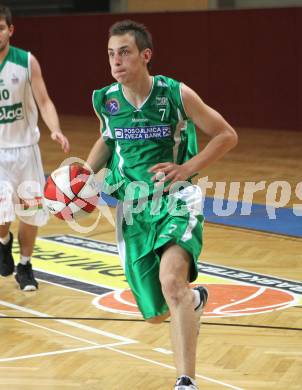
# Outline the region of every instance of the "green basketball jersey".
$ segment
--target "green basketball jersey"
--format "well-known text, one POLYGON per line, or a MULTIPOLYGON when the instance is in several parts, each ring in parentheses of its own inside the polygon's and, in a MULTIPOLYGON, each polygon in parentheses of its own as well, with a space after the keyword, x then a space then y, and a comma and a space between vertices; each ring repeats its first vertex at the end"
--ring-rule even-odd
POLYGON ((153 84, 149 95, 143 104, 139 107, 133 106, 125 97, 120 83, 114 83, 93 93, 93 105, 96 113, 102 121, 103 125, 101 129, 105 142, 112 151, 112 155, 106 166, 110 170, 106 177, 106 184, 104 191, 122 200, 127 199, 127 188, 130 183, 140 183, 131 197, 135 199, 143 197, 151 197, 154 190, 154 184, 151 180, 153 173, 149 173, 148 169, 158 163, 165 162, 172 162, 181 164, 196 155, 198 151, 195 128, 192 122, 187 117, 182 101, 180 89, 180 82, 168 77, 158 75, 153 77, 153 84))
POLYGON ((31 87, 31 78, 30 53, 16 47, 10 46, 8 53, 0 65, 0 148, 12 148, 33 145, 38 142, 40 133, 37 126, 38 118, 38 113, 31 87))

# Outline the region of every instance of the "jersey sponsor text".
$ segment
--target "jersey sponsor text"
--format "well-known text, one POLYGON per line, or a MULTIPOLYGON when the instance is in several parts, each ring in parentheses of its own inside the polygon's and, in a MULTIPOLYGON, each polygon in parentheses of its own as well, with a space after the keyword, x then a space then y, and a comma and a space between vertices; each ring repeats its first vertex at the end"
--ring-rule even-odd
POLYGON ((24 118, 23 111, 22 103, 18 103, 13 105, 5 106, 0 107, 0 123, 9 123, 13 122, 17 120, 21 120, 24 118))
POLYGON ((135 127, 123 128, 115 128, 115 135, 117 139, 132 140, 156 139, 169 137, 172 135, 171 126, 169 125, 160 125, 156 126, 135 127))

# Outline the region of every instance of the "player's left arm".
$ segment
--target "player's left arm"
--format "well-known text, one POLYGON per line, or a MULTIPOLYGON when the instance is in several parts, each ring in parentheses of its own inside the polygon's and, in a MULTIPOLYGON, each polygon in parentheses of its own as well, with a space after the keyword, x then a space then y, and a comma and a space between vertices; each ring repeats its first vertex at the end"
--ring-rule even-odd
POLYGON ((202 101, 198 94, 183 83, 181 88, 184 107, 189 118, 193 121, 195 125, 205 133, 210 136, 210 140, 206 146, 201 152, 184 164, 191 174, 193 174, 201 170, 222 157, 230 150, 236 146, 238 141, 238 137, 236 132, 228 122, 216 111, 202 101))
POLYGON ((62 148, 65 153, 69 151, 69 142, 67 138, 63 133, 61 129, 57 112, 55 107, 53 103, 48 94, 46 86, 44 81, 39 63, 35 57, 31 54, 31 83, 33 94, 40 111, 42 117, 45 123, 51 132, 51 138, 60 144, 62 148))
MULTIPOLYGON (((182 98, 185 110, 188 116, 198 128, 211 137, 210 141, 202 151, 182 165, 178 165, 170 162, 157 164, 149 170, 154 173, 163 172, 165 175, 161 181, 171 181, 170 185, 166 188, 166 190, 175 182, 180 181, 184 181, 220 158, 230 150, 237 145, 238 138, 236 132, 230 125, 217 111, 205 104, 195 91, 184 84, 181 84, 181 88, 182 98)), ((157 178, 155 174, 154 180, 157 178)))

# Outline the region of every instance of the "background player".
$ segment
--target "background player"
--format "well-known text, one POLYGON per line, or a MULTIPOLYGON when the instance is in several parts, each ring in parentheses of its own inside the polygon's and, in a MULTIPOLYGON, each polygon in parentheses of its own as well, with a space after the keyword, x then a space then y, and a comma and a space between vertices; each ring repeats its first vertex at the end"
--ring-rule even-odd
POLYGON ((20 248, 20 262, 17 266, 16 279, 23 291, 37 290, 38 284, 34 278, 30 261, 37 233, 38 226, 44 225, 47 221, 48 215, 43 207, 42 198, 44 183, 44 174, 38 144, 40 134, 37 125, 38 118, 37 103, 44 121, 50 130, 52 139, 60 144, 65 153, 70 149, 68 140, 61 131, 57 113, 53 103, 49 98, 37 59, 28 52, 11 46, 10 41, 14 31, 11 13, 7 7, 0 5, 0 184, 0 275, 7 276, 14 272, 14 261, 11 253, 13 240, 13 235, 9 231, 11 222, 15 219, 17 213, 20 219, 18 237, 20 248))
POLYGON ((113 185, 118 189, 113 193, 121 202, 117 209, 117 228, 119 253, 123 262, 128 282, 144 317, 148 322, 159 323, 171 315, 171 338, 178 378, 174 388, 180 390, 198 389, 195 383, 195 367, 197 334, 194 330, 202 307, 206 303, 207 293, 203 286, 191 291, 188 283, 197 277, 197 260, 201 250, 203 217, 198 211, 201 200, 200 190, 189 183, 190 177, 221 157, 237 144, 237 136, 233 128, 214 110, 205 104, 195 92, 185 85, 165 76, 151 76, 149 72, 152 55, 152 38, 144 26, 132 21, 123 21, 112 26, 109 33, 108 52, 112 75, 118 82, 93 93, 94 108, 101 121, 101 136, 90 152, 87 162, 96 173, 107 164, 111 171, 106 179, 108 187, 113 185), (198 154, 194 123, 212 138, 207 146, 198 154), (181 181, 184 188, 167 197, 164 191, 172 190, 171 184, 177 185, 181 181), (161 201, 158 208, 152 204, 151 197, 161 201), (185 215, 178 215, 177 211, 181 206, 186 209, 185 215))

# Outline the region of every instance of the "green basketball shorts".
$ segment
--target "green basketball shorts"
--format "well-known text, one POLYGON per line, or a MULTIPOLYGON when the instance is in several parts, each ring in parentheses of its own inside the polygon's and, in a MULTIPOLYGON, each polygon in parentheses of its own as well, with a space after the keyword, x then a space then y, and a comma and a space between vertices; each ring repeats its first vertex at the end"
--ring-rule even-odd
POLYGON ((161 315, 168 311, 168 307, 163 296, 159 277, 160 260, 163 248, 166 244, 175 243, 188 252, 192 258, 189 282, 195 281, 198 274, 197 263, 202 247, 202 235, 204 219, 202 213, 202 195, 199 187, 191 185, 172 195, 162 196, 157 203, 152 200, 146 200, 136 207, 132 204, 120 202, 117 207, 117 237, 119 254, 125 273, 128 282, 142 315, 146 319, 161 315))

